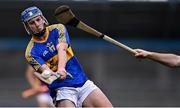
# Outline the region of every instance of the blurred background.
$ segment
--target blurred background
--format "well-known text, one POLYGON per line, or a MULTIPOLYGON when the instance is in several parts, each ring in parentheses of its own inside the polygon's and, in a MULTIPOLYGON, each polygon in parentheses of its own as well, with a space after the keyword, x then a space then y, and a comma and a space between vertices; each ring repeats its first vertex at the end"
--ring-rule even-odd
MULTIPOLYGON (((92 27, 132 48, 141 48, 152 51, 162 52, 166 53, 167 52, 178 54, 180 54, 180 4, 179 0, 0 0, 0 59, 0 106, 13 106, 17 107, 24 106, 36 106, 37 104, 34 96, 27 99, 21 99, 21 92, 25 89, 30 88, 30 86, 25 78, 26 61, 24 55, 26 46, 31 37, 28 36, 20 20, 20 13, 26 8, 32 6, 36 6, 40 8, 51 24, 56 23, 56 21, 53 13, 56 8, 61 5, 69 5, 77 17, 92 27)), ((130 53, 109 43, 95 37, 84 32, 71 27, 67 27, 71 38, 71 43, 74 49, 75 54, 79 60, 90 79, 94 81, 105 93, 111 101, 114 106, 127 107, 137 106, 135 107, 146 106, 151 107, 155 106, 159 107, 172 106, 180 106, 180 69, 177 68, 173 69, 147 59, 141 61, 137 59, 130 53)))

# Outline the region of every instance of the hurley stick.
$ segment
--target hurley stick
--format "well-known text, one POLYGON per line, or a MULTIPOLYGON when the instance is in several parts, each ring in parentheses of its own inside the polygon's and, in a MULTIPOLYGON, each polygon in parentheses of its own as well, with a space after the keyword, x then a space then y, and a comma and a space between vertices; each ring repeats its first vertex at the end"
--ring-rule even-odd
POLYGON ((55 11, 55 16, 58 22, 63 24, 75 27, 91 34, 98 37, 103 39, 111 43, 128 51, 134 54, 136 54, 136 51, 135 51, 131 48, 117 41, 106 35, 105 35, 102 33, 89 26, 81 21, 77 18, 75 16, 69 7, 70 6, 65 5, 58 7, 55 11))
MULTIPOLYGON (((52 72, 51 74, 56 76, 57 77, 53 77, 55 78, 51 80, 43 78, 41 74, 37 72, 34 72, 34 75, 39 79, 47 84, 49 84, 49 85, 54 81, 60 78, 61 76, 61 75, 55 72, 52 72)), ((73 79, 73 76, 68 72, 66 72, 68 78, 73 79)))

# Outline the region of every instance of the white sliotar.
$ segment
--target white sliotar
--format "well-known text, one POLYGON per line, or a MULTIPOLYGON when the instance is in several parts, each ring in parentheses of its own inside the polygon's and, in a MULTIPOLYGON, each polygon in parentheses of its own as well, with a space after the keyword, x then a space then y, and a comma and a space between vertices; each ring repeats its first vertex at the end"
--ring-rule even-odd
MULTIPOLYGON (((48 84, 50 84, 57 79, 61 77, 61 75, 57 73, 50 70, 46 70, 41 73, 41 74, 37 72, 34 72, 34 75, 42 81, 48 84), (55 76, 56 77, 51 77, 51 76, 55 76)), ((73 76, 69 73, 67 71, 67 77, 71 79, 73 79, 73 76)))
POLYGON ((42 77, 46 79, 47 79, 51 76, 52 72, 48 70, 44 70, 41 74, 42 77))

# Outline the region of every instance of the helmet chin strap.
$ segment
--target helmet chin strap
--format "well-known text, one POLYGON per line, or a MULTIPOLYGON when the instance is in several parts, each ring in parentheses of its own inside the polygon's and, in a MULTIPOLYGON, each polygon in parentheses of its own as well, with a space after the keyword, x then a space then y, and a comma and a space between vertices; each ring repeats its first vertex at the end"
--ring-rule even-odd
POLYGON ((43 37, 45 33, 46 29, 44 28, 41 32, 37 33, 33 33, 34 36, 39 37, 43 37))

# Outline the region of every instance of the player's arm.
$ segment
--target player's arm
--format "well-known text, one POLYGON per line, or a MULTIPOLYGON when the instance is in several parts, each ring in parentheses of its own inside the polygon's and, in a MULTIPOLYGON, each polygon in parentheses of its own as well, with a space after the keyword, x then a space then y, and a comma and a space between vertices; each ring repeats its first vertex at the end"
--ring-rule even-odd
POLYGON ((37 54, 35 50, 31 50, 27 49, 26 52, 25 56, 29 64, 35 69, 35 73, 34 73, 36 76, 37 77, 41 80, 47 83, 47 81, 49 85, 51 83, 56 79, 57 79, 58 76, 54 75, 54 74, 52 75, 53 72, 51 70, 45 63, 45 61, 37 54), (35 74, 36 73, 38 74, 35 74))
POLYGON ((68 47, 67 43, 62 42, 57 45, 58 55, 58 68, 57 72, 61 75, 61 79, 65 79, 66 77, 66 72, 65 68, 67 60, 66 51, 67 51, 67 47, 68 47))
POLYGON ((43 73, 45 71, 52 71, 46 64, 42 64, 37 71, 40 73, 43 73))
POLYGON ((139 52, 134 55, 138 58, 148 58, 158 62, 165 65, 172 67, 179 67, 180 65, 180 56, 174 54, 164 53, 153 52, 147 51, 140 49, 135 49, 135 51, 139 52))
POLYGON ((68 46, 67 39, 67 37, 68 33, 67 35, 65 26, 61 25, 60 26, 61 32, 60 32, 58 37, 57 39, 57 43, 56 48, 58 52, 58 67, 57 74, 58 72, 61 76, 61 79, 65 79, 66 77, 66 72, 65 68, 67 60, 67 54, 66 54, 68 46))

